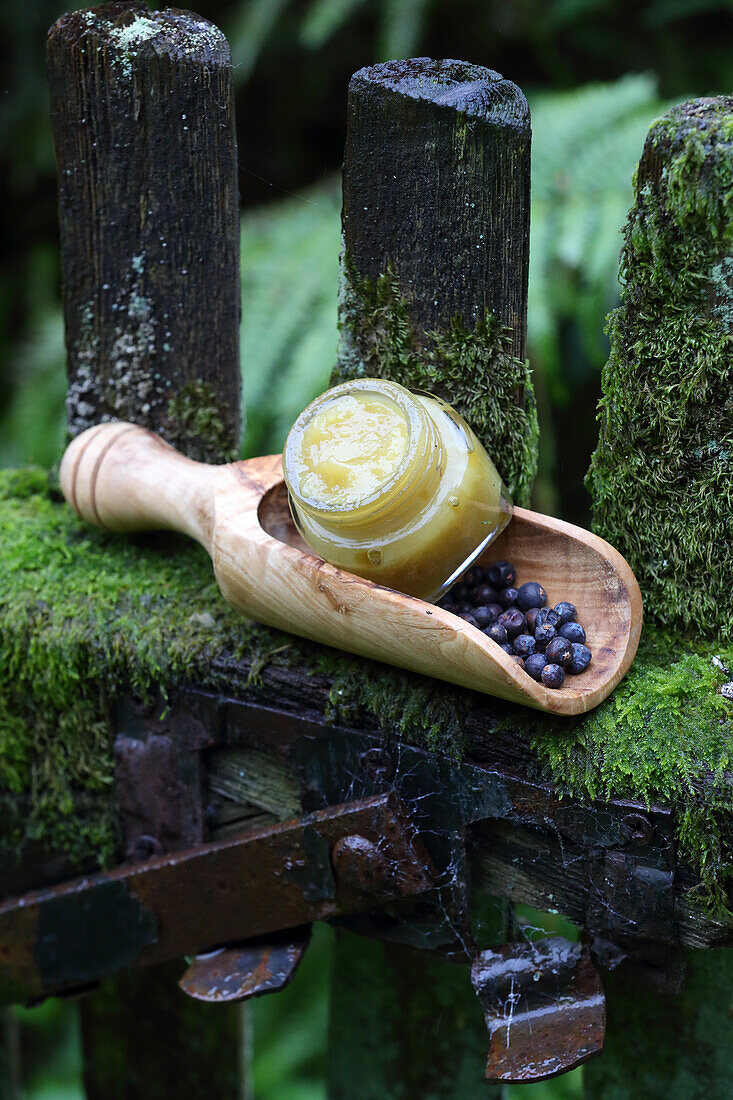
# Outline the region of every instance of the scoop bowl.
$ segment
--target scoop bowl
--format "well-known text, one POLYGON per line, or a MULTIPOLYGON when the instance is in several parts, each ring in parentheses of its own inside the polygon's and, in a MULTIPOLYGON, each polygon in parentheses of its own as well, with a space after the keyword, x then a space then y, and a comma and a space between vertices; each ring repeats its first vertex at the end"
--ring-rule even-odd
POLYGON ((577 526, 518 507, 512 520, 483 556, 485 560, 509 559, 517 568, 517 585, 529 580, 539 581, 547 591, 549 606, 566 599, 576 605, 594 656, 589 668, 579 676, 568 676, 562 688, 551 691, 533 680, 485 634, 449 611, 363 579, 324 562, 309 549, 291 521, 280 454, 219 466, 209 466, 186 459, 152 432, 119 422, 91 427, 68 446, 60 470, 62 492, 81 517, 103 529, 122 532, 173 528, 198 540, 209 552, 222 595, 235 609, 266 624, 353 653, 555 714, 574 715, 590 710, 607 697, 628 670, 638 646, 642 625, 642 598, 636 579, 623 557, 603 539, 577 526))

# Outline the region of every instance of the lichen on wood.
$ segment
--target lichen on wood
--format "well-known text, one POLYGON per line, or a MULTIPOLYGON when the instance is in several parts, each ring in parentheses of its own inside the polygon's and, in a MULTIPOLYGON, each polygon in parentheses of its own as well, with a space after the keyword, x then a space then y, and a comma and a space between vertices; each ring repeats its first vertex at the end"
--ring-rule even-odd
POLYGON ((620 272, 625 283, 620 307, 608 318, 612 352, 603 373, 599 441, 587 480, 593 499, 595 529, 625 555, 640 581, 647 616, 670 627, 709 637, 730 634, 733 585, 733 148, 733 96, 710 100, 698 100, 676 107, 651 127, 635 180, 635 200, 626 225, 620 272))
POLYGON ((471 329, 461 318, 455 317, 446 329, 418 333, 410 318, 409 305, 401 294, 397 276, 391 267, 373 282, 368 277, 360 278, 346 257, 343 264, 340 304, 340 360, 331 377, 332 384, 364 376, 389 378, 411 389, 427 390, 453 404, 473 428, 491 456, 514 502, 526 506, 537 466, 538 446, 537 412, 528 363, 511 354, 511 332, 488 311, 471 329))
POLYGON ((58 164, 60 233, 68 378, 67 421, 72 437, 101 420, 127 420, 159 432, 192 458, 228 458, 239 444, 239 231, 236 146, 229 47, 221 31, 199 16, 172 8, 152 12, 142 0, 115 1, 90 10, 64 14, 49 31, 47 52, 52 124, 58 164), (207 387, 216 410, 219 454, 212 451, 212 435, 198 437, 192 416, 169 417, 170 402, 181 405, 183 393, 201 382, 207 387))

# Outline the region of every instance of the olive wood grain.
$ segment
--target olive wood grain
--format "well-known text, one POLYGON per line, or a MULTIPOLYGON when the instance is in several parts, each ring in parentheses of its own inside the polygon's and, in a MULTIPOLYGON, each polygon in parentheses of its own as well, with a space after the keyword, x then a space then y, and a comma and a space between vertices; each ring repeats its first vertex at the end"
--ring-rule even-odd
POLYGON ((362 579, 326 563, 309 550, 290 520, 279 454, 221 466, 209 466, 188 460, 150 431, 123 422, 90 428, 70 444, 61 463, 61 485, 66 499, 84 519, 104 529, 125 532, 147 529, 176 529, 194 538, 208 550, 222 595, 235 608, 264 623, 342 649, 552 713, 572 715, 590 710, 605 698, 628 670, 637 648, 642 624, 642 598, 632 571, 619 553, 599 537, 562 521, 517 507, 512 521, 488 551, 487 557, 510 559, 517 567, 519 582, 537 578, 547 589, 550 605, 564 598, 576 604, 594 654, 590 668, 579 677, 568 677, 562 689, 550 690, 535 682, 482 632, 446 610, 362 579))

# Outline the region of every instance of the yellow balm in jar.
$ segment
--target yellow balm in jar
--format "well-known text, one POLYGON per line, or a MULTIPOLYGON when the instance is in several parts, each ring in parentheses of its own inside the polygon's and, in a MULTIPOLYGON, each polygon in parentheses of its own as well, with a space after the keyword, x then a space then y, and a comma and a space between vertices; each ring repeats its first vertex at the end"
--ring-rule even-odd
POLYGON ((324 560, 378 583, 424 599, 436 599, 506 525, 511 515, 511 504, 494 465, 469 427, 448 404, 427 394, 413 393, 395 383, 378 379, 363 379, 342 384, 321 395, 299 416, 289 434, 282 460, 293 519, 305 540, 324 560))

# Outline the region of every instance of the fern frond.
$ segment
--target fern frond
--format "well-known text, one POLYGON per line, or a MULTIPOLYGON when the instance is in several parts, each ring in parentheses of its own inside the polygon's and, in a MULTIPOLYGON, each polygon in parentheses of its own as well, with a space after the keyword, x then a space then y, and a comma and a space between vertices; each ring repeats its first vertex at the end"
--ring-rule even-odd
POLYGON ((413 56, 423 35, 431 0, 381 0, 379 36, 377 51, 378 57, 384 60, 404 58, 413 56))
POLYGON ((243 454, 259 454, 279 449, 295 416, 317 393, 326 388, 335 357, 337 326, 336 310, 340 232, 340 193, 336 178, 298 197, 289 198, 245 214, 242 221, 242 324, 240 341, 246 420, 243 454))
POLYGON ((533 129, 529 312, 528 331, 529 354, 535 368, 543 370, 552 400, 562 402, 573 384, 589 379, 604 363, 609 347, 603 333, 605 316, 618 301, 618 259, 621 243, 620 231, 632 198, 631 179, 650 123, 668 107, 658 98, 655 81, 649 75, 629 75, 611 84, 592 85, 569 92, 542 94, 532 100, 533 129))
POLYGON ((251 0, 242 7, 240 14, 228 27, 228 37, 231 51, 235 83, 241 84, 248 78, 255 66, 264 45, 288 4, 291 0, 251 0))
POLYGON ((304 17, 300 32, 301 40, 308 48, 317 49, 326 43, 353 15, 364 4, 365 0, 314 0, 304 17))

